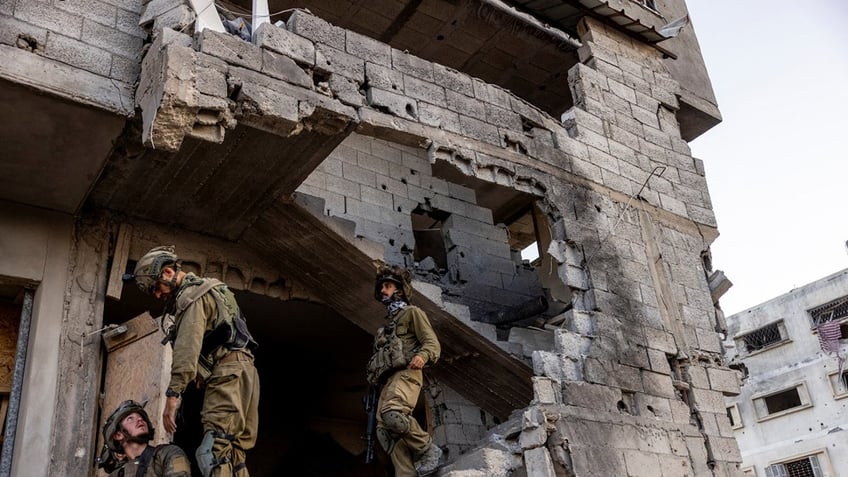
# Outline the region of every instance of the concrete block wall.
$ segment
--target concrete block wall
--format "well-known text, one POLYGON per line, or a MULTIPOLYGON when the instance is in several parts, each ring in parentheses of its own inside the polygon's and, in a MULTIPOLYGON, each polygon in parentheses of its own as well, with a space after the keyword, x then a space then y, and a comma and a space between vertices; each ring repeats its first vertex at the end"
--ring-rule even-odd
POLYGON ((435 209, 451 214, 442 225, 448 264, 447 274, 438 282, 451 286, 461 286, 462 293, 450 300, 469 306, 472 318, 479 319, 482 314, 504 307, 516 306, 542 293, 536 272, 515 262, 509 247, 507 232, 503 224, 493 224, 492 211, 476 204, 476 197, 473 189, 433 176, 427 150, 353 133, 298 187, 297 191, 324 199, 324 214, 349 220, 355 223, 355 234, 384 245, 384 260, 419 270, 424 277, 434 277, 430 270, 422 268, 411 256, 415 245, 411 215, 416 208, 435 209))
POLYGON ((96 106, 124 114, 132 113, 131 86, 138 80, 143 43, 149 34, 139 24, 144 1, 140 0, 92 0, 83 2, 56 0, 45 1, 5 0, 0 3, 0 52, 10 61, 14 60, 16 65, 7 65, 2 69, 20 72, 51 71, 48 76, 32 79, 41 87, 61 95, 91 103, 96 106), (83 84, 81 88, 74 87, 76 83, 83 84))
POLYGON ((669 120, 676 105, 673 82, 667 81, 662 69, 651 69, 656 53, 588 20, 583 23, 581 39, 585 41, 581 54, 584 63, 572 69, 569 76, 575 90, 576 106, 565 117, 570 136, 586 144, 591 164, 573 163, 593 180, 636 193, 645 184, 640 195, 642 202, 658 207, 634 210, 597 192, 560 183, 550 192, 555 202, 575 204, 574 213, 562 216, 565 239, 582 245, 586 261, 582 270, 592 285, 585 291, 578 285, 583 279, 562 270, 575 260, 567 254, 561 257, 561 276, 577 293, 575 308, 557 334, 553 352, 537 351, 533 356, 535 373, 562 383, 563 405, 560 415, 575 415, 558 422, 558 433, 566 437, 572 469, 579 475, 738 475, 741 458, 723 407, 723 395, 739 391, 725 379, 733 373, 722 363, 717 319, 701 257, 710 244, 697 224, 714 225, 701 162, 691 157, 675 123, 669 120), (597 455, 608 452, 603 469, 597 468, 597 455), (657 166, 665 167, 662 176, 648 174, 657 166))
MULTIPOLYGON (((565 251, 557 261, 559 278, 575 293, 574 306, 552 351, 533 353, 535 370, 560 386, 563 400, 554 413, 574 423, 572 428, 559 428, 530 419, 522 447, 525 458, 544 469, 550 455, 552 466, 584 465, 587 473, 599 455, 612 454, 608 475, 648 475, 666 460, 682 463, 679 475, 731 475, 739 455, 734 443, 721 433, 718 383, 697 381, 700 370, 724 371, 718 358, 715 314, 700 257, 712 241, 715 224, 701 162, 692 158, 674 120, 676 84, 667 77, 657 52, 587 19, 581 27, 581 62, 568 74, 576 102, 561 124, 499 88, 404 53, 298 11, 288 21, 286 29, 263 25, 256 46, 207 31, 199 37, 198 51, 184 48, 185 60, 240 80, 241 96, 232 101, 210 81, 202 91, 244 122, 284 134, 297 133, 296 123, 320 106, 357 121, 364 135, 351 135, 299 189, 326 200, 326 214, 355 221, 358 235, 384 244, 388 261, 409 264, 404 250, 413 248, 409 213, 421 202, 453 214, 443 230, 458 247, 469 246, 471 257, 459 255, 453 279, 463 280, 462 266, 492 271, 499 264, 513 266, 501 230, 489 218, 470 215, 479 211, 469 191, 434 178, 426 167, 433 158, 446 159, 472 176, 540 196, 549 208, 554 248, 565 251), (642 435, 662 430, 651 445, 616 440, 624 420, 642 435), (538 450, 540 430, 565 437, 551 441, 544 452, 538 450), (428 150, 401 145, 400 138, 418 137, 428 150), (582 442, 581 424, 600 438, 582 442), (686 447, 663 444, 681 434, 686 447), (627 207, 636 191, 640 196, 632 208, 627 207)), ((498 306, 507 288, 490 274, 463 285, 463 291, 476 289, 485 302, 498 306)), ((204 86, 194 77, 192 88, 204 86)))

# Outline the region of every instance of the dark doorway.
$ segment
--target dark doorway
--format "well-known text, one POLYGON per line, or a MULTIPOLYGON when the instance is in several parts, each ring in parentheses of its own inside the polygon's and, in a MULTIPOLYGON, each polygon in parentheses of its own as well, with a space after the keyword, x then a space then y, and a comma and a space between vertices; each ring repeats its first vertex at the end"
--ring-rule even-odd
MULTIPOLYGON (((367 390, 364 367, 370 355, 373 337, 325 305, 301 300, 285 301, 245 291, 234 290, 250 329, 259 344, 256 354, 256 365, 261 381, 259 434, 256 447, 248 453, 247 460, 251 477, 290 475, 322 477, 389 476, 386 456, 378 449, 377 462, 368 465, 364 464, 366 416, 362 400, 367 390)), ((104 312, 107 323, 120 323, 146 310, 155 316, 161 313, 161 306, 132 286, 124 286, 121 302, 108 302, 104 312)), ((199 410, 203 395, 197 390, 185 393, 182 411, 183 423, 174 439, 191 458, 202 437, 199 420, 199 410)), ((326 293, 339 293, 335 289, 326 293)))

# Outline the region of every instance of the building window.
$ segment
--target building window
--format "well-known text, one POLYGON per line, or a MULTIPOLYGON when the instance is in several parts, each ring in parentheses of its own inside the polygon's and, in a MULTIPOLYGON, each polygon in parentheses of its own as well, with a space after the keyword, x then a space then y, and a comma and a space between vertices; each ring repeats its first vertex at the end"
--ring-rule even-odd
POLYGON ((823 473, 820 466, 818 456, 812 455, 796 460, 775 464, 766 468, 766 473, 767 477, 823 477, 823 473))
MULTIPOLYGON (((844 321, 848 322, 848 296, 846 296, 819 306, 809 310, 807 312, 811 320, 812 327, 815 328, 824 323, 835 321, 844 321)), ((842 339, 848 338, 848 324, 843 324, 842 329, 842 339)))
POLYGON ((773 414, 797 407, 802 404, 798 390, 793 388, 789 390, 770 396, 764 398, 769 414, 773 414))
POLYGON ((795 386, 771 393, 753 397, 754 408, 759 421, 765 420, 791 413, 812 406, 811 400, 807 389, 805 383, 800 383, 795 386))
POLYGON ((745 353, 750 354, 782 343, 788 341, 787 334, 782 320, 760 328, 736 338, 738 348, 745 351, 745 353))
POLYGON ((738 404, 734 404, 727 407, 726 410, 732 429, 738 429, 744 426, 741 419, 741 415, 738 408, 738 404))
POLYGON ((848 370, 844 370, 841 374, 837 372, 832 373, 828 376, 834 398, 839 399, 848 397, 848 370))

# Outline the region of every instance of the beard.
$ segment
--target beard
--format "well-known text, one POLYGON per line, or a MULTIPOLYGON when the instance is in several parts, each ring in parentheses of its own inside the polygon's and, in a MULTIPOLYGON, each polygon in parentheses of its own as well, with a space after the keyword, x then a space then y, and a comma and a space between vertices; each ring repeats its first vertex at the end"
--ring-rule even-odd
POLYGON ((153 434, 149 431, 142 434, 135 436, 129 436, 124 440, 128 443, 132 442, 133 443, 146 444, 153 439, 153 434))

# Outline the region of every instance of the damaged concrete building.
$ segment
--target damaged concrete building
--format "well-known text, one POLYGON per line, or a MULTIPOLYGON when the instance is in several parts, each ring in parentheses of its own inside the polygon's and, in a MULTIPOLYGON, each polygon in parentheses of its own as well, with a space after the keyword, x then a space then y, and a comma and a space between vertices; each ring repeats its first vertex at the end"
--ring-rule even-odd
POLYGON ((848 348, 848 268, 797 288, 763 303, 727 317, 728 333, 725 345, 727 362, 744 376, 740 394, 726 399, 729 415, 743 457, 742 468, 744 475, 774 477, 809 476, 816 477, 848 475, 848 457, 843 450, 848 422, 848 374, 844 362, 848 348))
MULTIPOLYGON (((385 310, 372 298, 375 262, 404 265, 414 272, 415 303, 427 312, 443 344, 443 357, 432 369, 417 412, 447 456, 441 476, 738 476, 740 457, 722 398, 739 392, 736 374, 723 363, 720 334, 726 328, 717 302, 727 283, 711 265, 709 247, 718 235, 702 161, 692 156, 687 143, 721 121, 695 35, 682 0, 568 0, 503 2, 496 0, 269 1, 270 21, 253 21, 248 0, 0 0, 0 145, 0 316, 4 328, 0 383, 5 425, 0 476, 94 476, 100 428, 109 409, 124 399, 143 401, 159 420, 170 349, 160 344, 159 311, 135 287, 123 286, 120 278, 153 245, 174 244, 187 270, 220 278, 235 290, 259 345, 256 364, 263 382, 259 442, 248 458, 251 475, 388 475, 385 463, 364 465, 364 364, 385 310), (246 17, 249 27, 226 29, 246 17), (521 250, 536 250, 538 257, 522 257, 521 250)), ((198 436, 180 430, 173 438, 192 454, 198 436)), ((197 399, 186 395, 187 421, 197 399)))

